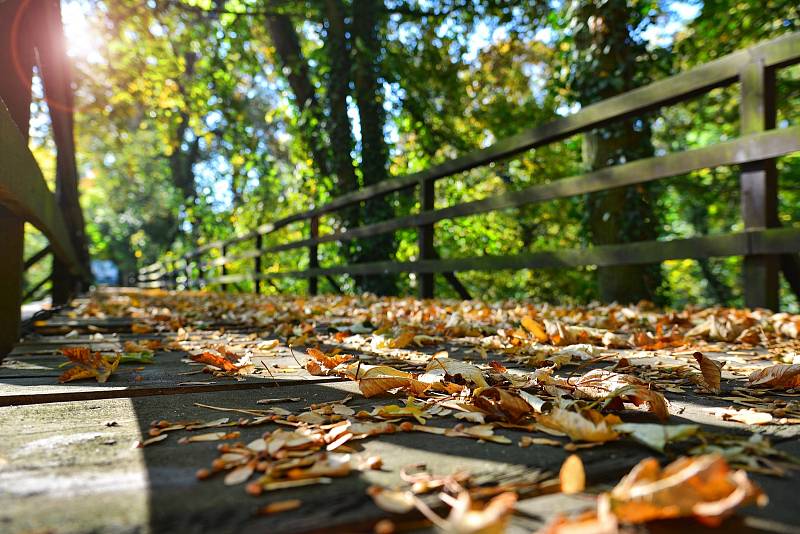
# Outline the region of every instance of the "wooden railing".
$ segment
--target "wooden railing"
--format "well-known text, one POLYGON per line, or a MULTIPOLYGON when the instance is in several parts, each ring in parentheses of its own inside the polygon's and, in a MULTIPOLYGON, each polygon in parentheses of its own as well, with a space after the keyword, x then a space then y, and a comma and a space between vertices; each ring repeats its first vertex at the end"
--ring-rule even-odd
POLYGON ((800 250, 800 229, 778 228, 776 158, 800 150, 800 125, 776 130, 775 74, 778 69, 800 62, 800 34, 791 34, 726 56, 704 65, 584 108, 577 113, 525 131, 490 146, 447 161, 418 173, 394 178, 334 199, 325 205, 266 224, 244 235, 204 245, 173 261, 161 261, 139 271, 140 285, 147 287, 221 287, 253 280, 257 292, 261 281, 282 277, 308 278, 310 294, 317 293, 318 277, 347 274, 417 273, 420 297, 427 298, 434 296, 434 273, 443 273, 462 297, 470 297, 452 273, 459 271, 597 266, 655 263, 673 259, 744 256, 744 297, 747 306, 777 309, 781 259, 800 250), (515 255, 439 259, 433 246, 435 222, 658 180, 702 169, 738 164, 741 169, 741 206, 744 232, 664 241, 647 241, 580 249, 535 252, 515 255), (701 148, 643 159, 480 200, 434 210, 434 186, 436 181, 627 118, 678 103, 738 81, 741 88, 741 138, 701 148), (417 261, 356 263, 331 267, 319 267, 318 244, 343 242, 407 228, 417 228, 419 252, 417 261), (397 191, 415 189, 419 195, 420 213, 319 236, 319 217, 397 191), (265 273, 262 269, 262 256, 300 248, 309 249, 308 269, 265 273), (308 220, 308 238, 263 248, 263 237, 296 222, 308 220), (250 274, 228 274, 227 268, 232 262, 253 259, 256 267, 250 274), (228 255, 233 245, 253 240, 255 248, 235 255, 228 255), (214 251, 222 256, 203 262, 203 257, 214 251))
POLYGON ((72 242, 65 219, 56 201, 55 195, 50 191, 34 158, 4 103, 0 99, 0 231, 3 252, 0 264, 0 359, 11 349, 18 339, 20 322, 20 306, 23 300, 39 294, 48 278, 36 285, 23 297, 23 272, 50 254, 55 254, 68 268, 77 279, 90 280, 90 275, 82 265, 79 254, 72 242), (39 229, 49 239, 49 245, 23 262, 23 236, 22 227, 27 221, 39 229))

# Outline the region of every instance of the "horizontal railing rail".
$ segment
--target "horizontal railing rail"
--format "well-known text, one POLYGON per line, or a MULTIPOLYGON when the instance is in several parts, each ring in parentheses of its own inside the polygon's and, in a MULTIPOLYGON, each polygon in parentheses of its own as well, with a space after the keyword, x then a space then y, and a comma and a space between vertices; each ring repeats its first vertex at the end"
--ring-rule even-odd
MULTIPOLYGON (((308 278, 310 292, 316 293, 318 276, 412 272, 419 274, 420 296, 433 297, 433 273, 443 273, 452 285, 459 285, 453 271, 617 265, 635 263, 651 263, 674 259, 743 255, 747 305, 776 307, 778 256, 800 251, 796 230, 771 228, 777 226, 777 216, 769 213, 777 197, 774 159, 800 150, 800 127, 775 129, 774 71, 800 62, 800 34, 795 33, 742 50, 695 68, 586 107, 572 115, 561 118, 419 172, 395 178, 340 196, 321 206, 268 223, 237 237, 205 244, 170 262, 165 260, 140 271, 140 281, 152 287, 199 287, 256 281, 255 290, 261 289, 258 281, 285 277, 308 278), (667 241, 639 242, 571 250, 532 252, 515 256, 439 259, 433 246, 434 226, 437 222, 663 179, 703 169, 731 165, 740 165, 744 232, 667 241), (709 146, 635 161, 475 201, 434 209, 434 182, 628 118, 694 98, 716 88, 739 82, 741 86, 741 137, 709 146), (420 253, 417 261, 361 263, 322 268, 318 267, 318 244, 344 242, 407 228, 417 228, 420 253), (417 187, 421 212, 319 236, 318 228, 320 217, 387 194, 417 187), (262 256, 305 247, 309 252, 309 269, 262 273, 262 256), (309 237, 263 248, 263 237, 295 223, 309 221, 309 237), (256 260, 253 273, 228 274, 230 264, 252 259, 256 260), (254 239, 256 248, 230 254, 231 247, 254 239), (202 261, 203 256, 216 250, 220 256, 202 261), (219 275, 209 275, 219 267, 219 275)), ((462 285, 457 291, 463 296, 466 292, 462 285)))

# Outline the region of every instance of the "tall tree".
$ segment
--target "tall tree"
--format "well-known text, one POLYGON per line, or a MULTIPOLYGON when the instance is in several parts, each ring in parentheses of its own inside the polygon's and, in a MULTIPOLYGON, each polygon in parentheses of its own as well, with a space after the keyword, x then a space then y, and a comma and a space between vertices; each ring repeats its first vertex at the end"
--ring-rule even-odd
MULTIPOLYGON (((384 129, 386 113, 383 106, 383 88, 380 82, 380 64, 383 48, 380 28, 383 22, 384 8, 382 0, 353 0, 353 34, 355 45, 355 98, 359 113, 361 137, 361 169, 364 186, 374 185, 388 178, 388 152, 384 129)), ((375 261, 389 259, 394 255, 397 246, 394 234, 390 233, 360 240, 357 257, 362 261, 375 261)), ((362 209, 362 220, 366 225, 391 218, 394 212, 389 200, 385 196, 367 201, 362 209)), ((396 293, 396 276, 363 276, 361 288, 382 295, 396 293)))
MULTIPOLYGON (((568 86, 573 99, 583 107, 648 83, 650 71, 650 56, 642 39, 638 36, 655 6, 650 1, 608 0, 593 0, 568 3, 570 49, 568 56, 568 86)), ((660 226, 655 207, 654 186, 646 184, 615 189, 588 195, 586 201, 586 227, 592 243, 602 245, 656 239, 659 233, 660 226)), ((588 171, 654 155, 650 124, 647 116, 622 120, 611 126, 591 131, 583 136, 583 162, 588 171)), ((660 266, 629 265, 598 268, 597 277, 600 298, 605 301, 632 302, 655 298, 661 284, 660 266)))

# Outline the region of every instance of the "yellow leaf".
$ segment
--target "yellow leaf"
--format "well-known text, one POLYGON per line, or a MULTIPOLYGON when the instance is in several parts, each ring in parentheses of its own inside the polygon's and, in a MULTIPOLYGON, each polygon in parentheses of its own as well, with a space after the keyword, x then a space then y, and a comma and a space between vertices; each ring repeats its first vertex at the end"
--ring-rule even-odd
POLYGON ((585 473, 582 461, 579 456, 572 454, 564 462, 560 470, 559 477, 562 493, 567 494, 573 494, 582 492, 585 488, 585 473))

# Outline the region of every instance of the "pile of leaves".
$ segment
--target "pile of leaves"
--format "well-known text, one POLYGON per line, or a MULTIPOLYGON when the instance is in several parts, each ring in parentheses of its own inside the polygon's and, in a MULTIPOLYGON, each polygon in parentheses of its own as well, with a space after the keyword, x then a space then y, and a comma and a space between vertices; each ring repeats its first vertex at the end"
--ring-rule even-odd
MULTIPOLYGON (((290 298, 191 292, 129 291, 96 295, 79 313, 130 316, 139 330, 163 336, 166 350, 181 350, 215 376, 244 377, 261 370, 254 357, 287 345, 296 363, 310 375, 353 382, 369 408, 349 406, 350 398, 290 411, 284 408, 210 407, 247 416, 238 420, 156 422, 141 447, 159 443, 173 431, 190 432, 180 442, 224 441, 214 462, 198 471, 200 480, 221 478, 226 485, 243 487, 250 495, 315 484, 332 484, 335 479, 383 466, 380 458, 362 455, 359 441, 407 431, 514 447, 506 429, 522 433, 517 447, 556 446, 573 453, 615 441, 632 441, 658 453, 683 456, 663 469, 655 458, 639 463, 613 490, 598 497, 596 510, 577 518, 560 518, 548 527, 548 532, 616 532, 618 525, 694 515, 707 524, 717 524, 739 506, 765 503, 765 495, 748 478, 745 470, 781 476, 798 461, 772 447, 765 436, 709 432, 697 424, 672 424, 669 394, 706 396, 718 405, 707 413, 733 425, 800 424, 800 405, 793 399, 800 384, 800 315, 719 308, 665 313, 645 303, 635 306, 554 307, 515 302, 496 303, 337 296, 290 298), (236 429, 268 424, 262 436, 241 443, 236 429)), ((401 473, 406 487, 371 487, 368 494, 381 509, 398 514, 416 510, 442 530, 456 532, 499 532, 519 497, 553 491, 554 478, 538 475, 518 485, 496 484, 488 491, 464 473, 438 477, 425 473, 401 473)), ((556 490, 572 493, 585 491, 586 480, 579 457, 572 455, 562 469, 556 490)), ((298 508, 302 502, 279 503, 262 514, 298 508)))

